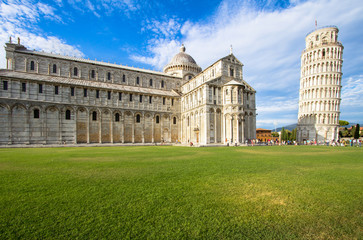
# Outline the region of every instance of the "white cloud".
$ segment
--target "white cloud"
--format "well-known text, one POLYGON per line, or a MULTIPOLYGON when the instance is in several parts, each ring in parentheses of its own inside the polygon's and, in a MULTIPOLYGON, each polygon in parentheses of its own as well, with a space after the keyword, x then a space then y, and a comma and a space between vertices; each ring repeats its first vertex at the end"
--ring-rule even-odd
POLYGON ((363 75, 359 75, 357 76, 353 76, 346 79, 345 80, 343 84, 341 97, 342 97, 341 107, 352 106, 359 108, 357 107, 363 107, 363 75))
POLYGON ((264 98, 264 99, 263 103, 259 105, 259 103, 257 106, 258 112, 270 113, 274 113, 281 114, 285 112, 292 111, 297 111, 298 109, 298 100, 297 98, 293 99, 286 97, 281 97, 279 98, 264 98))
POLYGON ((265 127, 269 129, 272 129, 276 127, 274 126, 279 127, 284 126, 292 124, 296 124, 297 122, 298 121, 290 118, 281 118, 273 119, 259 120, 257 116, 256 124, 256 127, 265 127))
POLYGON ((180 19, 176 18, 171 18, 164 21, 160 21, 155 19, 149 20, 149 19, 145 21, 144 26, 141 31, 146 31, 148 30, 154 33, 154 37, 157 38, 162 38, 169 39, 170 41, 174 40, 176 35, 177 35, 180 30, 181 26, 180 19))
MULTIPOLYGON (((22 42, 24 42, 29 49, 36 49, 36 50, 56 53, 64 55, 68 55, 80 57, 85 56, 78 48, 65 43, 65 41, 54 36, 48 36, 44 34, 36 27, 36 23, 40 21, 41 18, 45 18, 56 21, 61 22, 61 19, 55 14, 55 9, 48 5, 41 3, 36 3, 32 1, 22 0, 23 1, 13 0, 5 1, 0 4, 0 42, 3 47, 7 41, 8 43, 10 35, 16 41, 14 38, 20 37, 22 42)), ((5 52, 2 48, 0 52, 0 67, 5 68, 5 52)))

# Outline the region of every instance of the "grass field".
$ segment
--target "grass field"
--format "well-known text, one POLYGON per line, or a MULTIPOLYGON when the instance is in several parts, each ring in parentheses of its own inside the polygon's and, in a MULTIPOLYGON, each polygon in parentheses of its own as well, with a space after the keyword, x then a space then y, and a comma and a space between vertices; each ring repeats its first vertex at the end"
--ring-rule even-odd
POLYGON ((239 239, 363 239, 363 148, 308 146, 204 148, 165 147, 116 147, 0 149, 0 239, 102 239, 239 239))

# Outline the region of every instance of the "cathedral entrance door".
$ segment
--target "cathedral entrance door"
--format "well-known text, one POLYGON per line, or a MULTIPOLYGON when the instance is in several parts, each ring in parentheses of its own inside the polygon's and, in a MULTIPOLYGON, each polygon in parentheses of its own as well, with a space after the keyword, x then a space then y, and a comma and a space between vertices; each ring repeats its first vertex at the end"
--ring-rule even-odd
POLYGON ((163 141, 165 142, 169 142, 169 138, 168 129, 164 129, 163 136, 163 141))

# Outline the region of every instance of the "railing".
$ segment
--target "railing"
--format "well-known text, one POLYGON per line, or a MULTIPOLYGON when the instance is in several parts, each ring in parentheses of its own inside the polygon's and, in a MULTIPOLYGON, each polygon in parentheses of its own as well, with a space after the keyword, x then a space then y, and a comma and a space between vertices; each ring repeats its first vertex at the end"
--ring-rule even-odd
POLYGON ((316 29, 311 31, 307 34, 305 35, 307 36, 317 30, 327 28, 337 28, 338 30, 337 26, 333 25, 327 25, 329 26, 324 26, 317 28, 316 29))

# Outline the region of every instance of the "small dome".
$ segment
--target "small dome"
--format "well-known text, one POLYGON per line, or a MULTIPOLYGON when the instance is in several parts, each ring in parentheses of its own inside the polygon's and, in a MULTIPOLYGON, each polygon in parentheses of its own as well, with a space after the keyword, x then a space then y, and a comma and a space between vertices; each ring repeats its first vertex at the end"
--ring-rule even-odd
POLYGON ((181 67, 186 69, 190 69, 190 71, 197 73, 198 73, 202 70, 201 69, 197 64, 196 62, 189 54, 185 53, 186 49, 183 43, 182 46, 180 48, 180 52, 174 56, 170 62, 164 67, 164 72, 168 73, 166 72, 174 71, 176 67, 181 67))
POLYGON ((190 54, 185 53, 186 47, 185 49, 184 43, 180 48, 180 52, 174 56, 169 64, 169 65, 173 65, 190 64, 196 64, 195 60, 189 55, 190 54))

